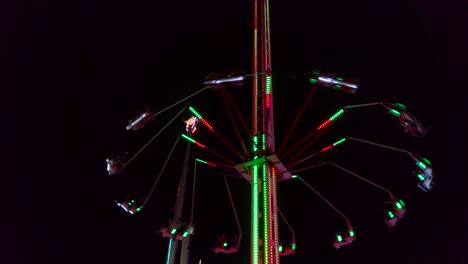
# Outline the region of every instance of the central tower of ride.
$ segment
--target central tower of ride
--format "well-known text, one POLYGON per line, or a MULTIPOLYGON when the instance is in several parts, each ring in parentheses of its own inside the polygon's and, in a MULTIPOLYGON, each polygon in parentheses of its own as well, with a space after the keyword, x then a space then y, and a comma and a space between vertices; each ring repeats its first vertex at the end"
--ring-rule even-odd
POLYGON ((270 40, 269 0, 254 0, 253 67, 254 74, 252 89, 252 137, 252 159, 244 168, 248 170, 251 181, 251 260, 251 264, 265 263, 279 263, 279 256, 278 247, 279 243, 278 231, 276 187, 278 172, 271 160, 277 160, 274 154, 275 148, 273 104, 272 81, 272 70, 270 40), (261 72, 266 74, 257 74, 261 72))

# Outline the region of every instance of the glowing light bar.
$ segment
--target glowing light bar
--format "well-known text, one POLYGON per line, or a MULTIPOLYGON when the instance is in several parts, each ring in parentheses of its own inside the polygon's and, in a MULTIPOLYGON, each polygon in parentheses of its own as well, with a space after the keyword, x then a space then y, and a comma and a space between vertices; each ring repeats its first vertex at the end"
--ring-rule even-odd
POLYGON ((425 170, 427 167, 424 163, 418 160, 416 163, 418 167, 419 166, 422 170, 425 170))
POLYGON ((291 245, 291 249, 294 250, 296 249, 296 243, 294 243, 291 245))
POLYGON ((389 211, 387 212, 389 217, 392 218, 394 218, 396 216, 392 213, 394 212, 389 211))
POLYGON ((393 109, 391 109, 389 110, 391 114, 397 117, 400 117, 401 113, 400 115, 400 112, 393 109))
POLYGON ((203 117, 192 107, 189 107, 189 109, 196 117, 200 119, 201 118, 203 117))
POLYGON ((342 143, 342 142, 346 141, 346 138, 342 138, 342 139, 334 143, 333 142, 333 146, 335 146, 342 143))
POLYGON ((417 174, 417 175, 419 179, 419 180, 424 181, 425 179, 425 177, 421 174, 417 174))
POLYGON ((184 138, 189 141, 203 148, 206 148, 206 146, 202 145, 204 144, 199 143, 193 139, 183 134, 181 134, 183 138, 184 138))
POLYGON ((327 120, 319 126, 318 125, 317 130, 319 130, 328 125, 343 114, 344 112, 343 108, 342 110, 341 108, 338 112, 333 115, 327 120))
POLYGON ((326 121, 320 125, 317 129, 318 130, 319 130, 324 127, 328 125, 330 122, 330 120, 328 120, 326 121))
POLYGON ((214 132, 214 128, 203 118, 198 119, 211 131, 214 132))
MULTIPOLYGON (((268 193, 269 185, 269 177, 267 169, 267 164, 263 162, 262 167, 262 181, 263 187, 262 185, 263 199, 263 213, 262 217, 264 221, 263 225, 263 234, 264 238, 263 241, 268 241, 269 237, 269 197, 268 193)), ((268 257, 270 256, 269 251, 269 243, 264 243, 264 263, 268 263, 268 257)))
POLYGON ((253 147, 253 151, 255 152, 259 149, 257 148, 258 142, 258 137, 256 136, 254 136, 253 141, 254 142, 253 147))
POLYGON ((318 80, 329 83, 333 82, 332 81, 332 79, 331 78, 319 77, 318 80))
POLYGON ((271 92, 271 76, 266 76, 266 94, 270 94, 271 92))
POLYGON ((173 235, 177 232, 177 228, 176 230, 175 228, 171 230, 171 234, 173 235))
POLYGON ((214 132, 214 130, 212 126, 192 107, 189 107, 189 110, 204 124, 210 131, 214 132))
POLYGON ((207 161, 196 158, 195 160, 198 162, 202 163, 215 167, 216 167, 218 166, 214 164, 207 161))
POLYGON ((140 122, 147 116, 147 113, 144 113, 134 121, 127 126, 126 129, 126 130, 130 130, 131 129, 140 122))
POLYGON ((343 138, 338 141, 332 144, 325 147, 321 150, 320 149, 320 153, 321 153, 330 149, 344 142, 345 140, 346 142, 346 138, 343 138))
POLYGON ((395 205, 398 210, 401 210, 402 209, 402 205, 398 202, 396 202, 395 205))
POLYGON ((321 150, 320 149, 320 153, 324 152, 332 148, 333 146, 334 145, 330 145, 326 147, 321 150))
POLYGON ((172 246, 172 239, 170 239, 169 244, 167 257, 166 262, 166 264, 169 264, 170 263, 170 259, 172 246))
POLYGON ((354 237, 355 235, 354 230, 350 230, 349 232, 349 236, 354 237))
POLYGON ((341 109, 340 110, 331 117, 330 116, 330 121, 332 121, 340 116, 345 112, 343 111, 345 110, 341 109))
POLYGON ((297 178, 299 176, 297 175, 292 175, 292 178, 297 178))
POLYGON ((268 108, 270 107, 271 97, 271 76, 266 76, 266 91, 265 89, 266 97, 266 107, 268 108))
POLYGON ((313 78, 310 78, 309 81, 310 83, 314 84, 318 82, 317 79, 313 78))
POLYGON ((319 78, 318 76, 318 80, 324 82, 328 83, 342 85, 351 88, 356 89, 358 88, 357 85, 351 83, 345 82, 341 80, 336 79, 336 80, 331 78, 325 77, 320 76, 319 78))
POLYGON ((338 242, 342 242, 343 240, 342 236, 339 234, 338 235, 337 233, 336 238, 338 242))
POLYGON ((396 103, 394 104, 402 109, 405 109, 406 111, 406 106, 400 103, 396 103))
MULTIPOLYGON (((252 221, 252 247, 253 263, 258 263, 259 250, 258 239, 259 232, 258 227, 258 217, 259 213, 258 211, 259 207, 258 194, 258 165, 254 165, 252 168, 252 198, 253 196, 252 203, 252 215, 251 213, 252 221)), ((256 150, 255 143, 254 144, 254 151, 256 150)), ((254 136, 254 142, 255 140, 256 136, 255 138, 254 136)))
POLYGON ((187 237, 188 233, 188 231, 185 231, 182 236, 185 237, 187 237))
POLYGON ((431 165, 432 165, 430 161, 426 158, 422 158, 424 162, 425 160, 426 164, 431 165))
POLYGON ((241 81, 244 80, 244 77, 242 76, 238 77, 223 78, 214 80, 205 81, 204 83, 205 85, 218 84, 224 83, 231 82, 241 81))
POLYGON ((280 245, 278 248, 279 253, 280 252, 283 252, 283 246, 280 245))
POLYGON ((404 201, 400 199, 398 202, 403 206, 405 206, 405 205, 404 201))
POLYGON ((266 135, 264 134, 262 134, 262 150, 266 150, 266 135))
POLYGON ((224 247, 227 247, 228 245, 227 241, 226 243, 225 241, 223 244, 224 247))

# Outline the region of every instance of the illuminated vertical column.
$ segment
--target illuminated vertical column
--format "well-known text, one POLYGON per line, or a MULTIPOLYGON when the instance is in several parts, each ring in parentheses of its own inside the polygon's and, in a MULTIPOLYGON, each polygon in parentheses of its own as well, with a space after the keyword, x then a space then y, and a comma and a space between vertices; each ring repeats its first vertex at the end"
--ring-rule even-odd
MULTIPOLYGON (((255 264, 259 264, 259 245, 258 241, 259 235, 259 227, 258 229, 259 221, 259 203, 258 198, 259 194, 258 177, 258 171, 259 165, 254 165, 251 169, 252 182, 251 191, 252 198, 251 205, 252 210, 251 215, 251 263, 255 264)), ((258 137, 254 135, 253 140, 253 145, 252 149, 255 154, 258 150, 258 137)), ((259 156, 255 155, 254 159, 259 156)))
POLYGON ((269 206, 269 178, 268 167, 267 163, 262 163, 262 181, 263 207, 263 211, 262 215, 263 219, 263 245, 264 263, 270 263, 270 251, 269 247, 271 246, 270 234, 269 229, 269 213, 270 215, 269 206))
MULTIPOLYGON (((253 52, 253 72, 256 73, 262 72, 266 74, 254 76, 252 96, 252 134, 255 135, 253 139, 254 149, 253 153, 254 159, 261 157, 268 156, 274 149, 273 101, 272 92, 271 60, 270 45, 270 25, 268 0, 254 0, 254 29, 253 52)), ((270 167, 269 163, 255 165, 251 168, 252 182, 252 250, 251 263, 256 264, 260 262, 265 264, 274 263, 278 263, 277 257, 272 256, 274 243, 272 238, 274 229, 271 214, 272 201, 271 194, 271 188, 272 182, 270 167), (261 248, 258 243, 263 240, 261 248)))
POLYGON ((278 219, 277 211, 278 213, 277 204, 277 178, 276 171, 274 167, 272 167, 271 170, 271 189, 270 193, 272 202, 271 212, 271 217, 273 233, 272 235, 274 251, 272 253, 276 259, 276 263, 279 263, 279 254, 278 250, 279 242, 278 219))
POLYGON ((268 177, 268 192, 267 196, 268 202, 268 235, 270 243, 269 244, 269 257, 270 263, 274 263, 274 248, 275 242, 274 244, 273 230, 272 207, 272 199, 271 195, 272 181, 272 176, 271 171, 272 167, 268 164, 266 164, 268 177))
POLYGON ((266 127, 266 131, 264 131, 267 135, 267 146, 269 150, 274 151, 275 149, 274 123, 273 91, 272 90, 272 73, 271 50, 270 25, 269 0, 264 0, 265 18, 264 17, 265 37, 264 39, 265 43, 265 72, 267 72, 265 84, 266 98, 266 102, 267 106, 265 118, 267 121, 266 127))
POLYGON ((254 264, 259 264, 259 246, 258 241, 259 235, 258 224, 259 210, 258 195, 259 191, 258 180, 258 165, 254 165, 251 169, 252 181, 252 214, 251 219, 252 217, 251 230, 252 234, 251 239, 251 262, 254 264))
MULTIPOLYGON (((258 43, 257 45, 258 39, 258 0, 254 0, 254 24, 253 31, 254 29, 253 40, 253 73, 256 74, 258 73, 258 43)), ((257 118, 258 112, 257 114, 258 81, 258 75, 254 75, 253 79, 252 96, 252 124, 253 134, 256 135, 258 131, 257 122, 257 118)))

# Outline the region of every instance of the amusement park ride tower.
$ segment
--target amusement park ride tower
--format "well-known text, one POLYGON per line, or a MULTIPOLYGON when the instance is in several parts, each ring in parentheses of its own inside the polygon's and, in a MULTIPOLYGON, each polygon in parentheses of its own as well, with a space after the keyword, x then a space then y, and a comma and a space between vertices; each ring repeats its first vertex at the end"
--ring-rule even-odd
MULTIPOLYGON (((250 264, 279 264, 281 256, 288 256, 296 251, 295 234, 293 229, 277 206, 277 185, 280 181, 292 179, 291 172, 295 173, 324 165, 332 166, 388 194, 391 201, 385 202, 385 222, 391 229, 406 213, 406 204, 388 189, 330 161, 322 162, 309 167, 292 169, 297 165, 344 142, 353 141, 405 154, 411 158, 416 169, 413 174, 418 180, 417 186, 424 192, 428 192, 434 187, 432 166, 429 160, 410 151, 370 141, 347 136, 298 161, 297 160, 318 137, 341 116, 349 110, 371 107, 382 107, 395 119, 407 134, 419 138, 424 137, 428 130, 400 103, 376 102, 344 106, 305 136, 286 151, 281 152, 318 85, 347 93, 354 94, 358 90, 357 80, 339 77, 332 73, 324 74, 317 70, 305 75, 313 86, 280 147, 276 151, 275 142, 270 29, 269 0, 254 0, 253 17, 253 55, 252 72, 242 76, 233 72, 227 75, 212 73, 205 79, 203 88, 160 110, 147 110, 130 120, 126 130, 138 131, 160 114, 206 90, 219 90, 243 151, 242 155, 196 111, 191 107, 185 106, 144 145, 128 160, 125 155, 113 154, 106 160, 108 175, 119 174, 159 135, 184 112, 191 111, 191 117, 185 121, 185 132, 178 135, 154 183, 145 199, 140 203, 134 200, 115 200, 116 204, 130 214, 136 214, 143 208, 151 197, 180 138, 184 138, 187 143, 177 195, 174 215, 169 224, 156 231, 164 238, 170 238, 166 264, 174 264, 179 258, 181 264, 188 264, 190 260, 190 238, 194 231, 193 221, 197 167, 197 161, 232 173, 224 176, 226 189, 237 225, 238 236, 230 242, 223 234, 218 234, 218 245, 213 249, 214 253, 232 254, 238 252, 242 239, 242 230, 228 184, 226 176, 243 176, 251 185, 250 264), (252 77, 252 123, 249 129, 235 103, 228 93, 228 83, 240 87, 239 81, 243 81, 245 77, 252 77), (191 143, 224 160, 227 164, 206 161, 193 157, 192 201, 190 219, 186 223, 183 218, 185 193, 191 148, 191 143), (196 123, 202 123, 229 148, 239 157, 236 162, 198 142, 192 137, 196 130, 196 123), (291 231, 291 240, 284 248, 279 239, 278 213, 291 231), (251 147, 248 151, 237 128, 235 119, 229 106, 234 108, 251 142, 251 147), (283 164, 278 155, 283 158, 290 153, 294 154, 283 164), (300 146, 300 150, 294 151, 300 146)), ((336 249, 349 244, 356 239, 355 231, 348 218, 342 212, 299 176, 294 175, 339 215, 347 224, 347 233, 337 232, 333 245, 336 249)))
POLYGON ((250 161, 236 166, 238 171, 251 182, 251 264, 265 263, 279 263, 279 254, 278 249, 279 245, 277 207, 277 182, 280 177, 286 178, 291 176, 275 155, 274 114, 273 108, 272 73, 269 4, 269 0, 254 0, 253 65, 253 73, 266 73, 254 75, 252 90, 252 153, 250 161))
MULTIPOLYGON (((385 222, 390 229, 405 215, 406 209, 405 203, 388 189, 330 161, 322 162, 302 169, 292 168, 308 159, 348 141, 354 141, 406 154, 411 158, 416 169, 413 174, 418 180, 417 186, 426 193, 434 187, 433 179, 435 174, 430 161, 410 151, 370 141, 347 136, 298 161, 296 159, 339 117, 349 110, 370 107, 382 107, 395 118, 406 133, 418 138, 424 137, 428 130, 400 103, 376 102, 344 106, 300 140, 283 154, 282 149, 318 85, 353 94, 357 91, 358 85, 353 83, 358 81, 337 77, 333 74, 321 74, 318 70, 305 74, 313 86, 277 153, 275 144, 270 28, 269 0, 254 0, 253 17, 253 56, 252 73, 243 76, 229 75, 220 77, 216 74, 210 74, 203 83, 205 87, 169 106, 161 110, 147 111, 130 120, 126 130, 139 130, 161 113, 208 89, 219 90, 243 150, 242 155, 225 139, 198 113, 191 107, 185 106, 142 147, 128 161, 125 155, 112 155, 106 160, 108 175, 119 174, 160 134, 185 111, 189 110, 192 114, 186 122, 185 132, 178 135, 149 193, 140 205, 132 199, 127 201, 115 200, 117 205, 132 215, 140 211, 151 197, 178 142, 181 137, 188 140, 179 184, 174 215, 169 224, 157 231, 164 238, 169 238, 169 247, 166 264, 174 264, 179 257, 181 264, 188 264, 190 260, 190 236, 194 233, 193 220, 197 161, 244 177, 251 185, 250 264, 279 264, 280 256, 286 256, 294 253, 296 248, 294 231, 277 206, 277 182, 294 178, 286 166, 294 173, 324 165, 329 165, 341 170, 368 184, 389 194, 390 201, 385 203, 385 222), (245 123, 238 109, 229 94, 225 84, 230 82, 234 85, 248 76, 252 76, 252 126, 250 130, 245 123), (228 164, 204 161, 194 157, 191 216, 188 222, 183 222, 185 192, 192 143, 226 161, 228 164), (202 123, 239 157, 238 164, 195 140, 191 136, 195 132, 198 121, 202 123), (236 112, 252 143, 250 151, 246 150, 229 106, 229 101, 236 112), (279 240, 278 223, 278 213, 291 231, 290 243, 283 247, 279 240), (283 164, 278 155, 283 158, 301 145, 299 150, 283 164), (179 251, 180 240, 182 245, 179 251), (309 140, 312 135, 316 136, 309 140)), ((346 233, 338 232, 332 245, 337 249, 356 240, 354 229, 349 220, 342 212, 299 176, 295 175, 300 180, 345 220, 347 227, 346 233)), ((232 254, 239 251, 242 238, 242 230, 226 178, 224 178, 232 209, 237 224, 238 236, 230 246, 223 234, 218 236, 219 244, 212 250, 216 253, 232 254)))

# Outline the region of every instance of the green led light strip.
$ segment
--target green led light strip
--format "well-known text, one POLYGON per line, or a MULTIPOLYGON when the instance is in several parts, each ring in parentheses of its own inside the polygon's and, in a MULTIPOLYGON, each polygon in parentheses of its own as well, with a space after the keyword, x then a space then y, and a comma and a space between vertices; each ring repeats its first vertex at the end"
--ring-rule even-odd
POLYGON ((430 161, 426 158, 422 158, 428 165, 432 165, 430 161))
POLYGON ((425 177, 421 174, 417 174, 417 175, 420 181, 421 179, 421 181, 425 180, 425 177))
POLYGON ((201 119, 203 117, 196 111, 195 110, 195 109, 191 107, 189 107, 189 109, 197 118, 201 119))
POLYGON ((345 110, 341 109, 331 117, 330 116, 329 120, 332 121, 344 113, 344 111, 345 110))
POLYGON ((253 150, 255 153, 258 149, 257 148, 258 143, 258 139, 257 136, 254 136, 253 141, 254 142, 253 146, 253 150))
POLYGON ((262 150, 266 150, 266 135, 264 134, 262 134, 262 150))
POLYGON ((258 263, 258 254, 259 256, 258 247, 258 212, 258 165, 254 165, 252 168, 252 217, 252 249, 253 263, 256 264, 258 263))
POLYGON ((269 229, 269 208, 268 189, 268 185, 269 179, 267 171, 267 164, 263 162, 262 167, 262 181, 263 187, 262 185, 263 199, 263 238, 264 244, 263 242, 264 256, 264 263, 269 263, 269 229))
POLYGON ((333 142, 333 146, 335 146, 342 143, 342 142, 346 141, 346 138, 342 138, 342 139, 334 143, 333 142))
POLYGON ((188 140, 193 143, 196 143, 196 141, 189 137, 183 134, 181 134, 182 137, 188 140))
POLYGON ((423 163, 421 161, 417 161, 417 165, 423 170, 425 170, 427 166, 423 163))
POLYGON ((208 164, 208 162, 197 158, 195 160, 202 163, 207 164, 208 164))
POLYGON ((395 103, 395 105, 403 109, 406 109, 406 106, 400 103, 395 103))
POLYGON ((400 116, 400 112, 397 111, 393 109, 390 109, 390 113, 395 116, 398 117, 400 116))
POLYGON ((400 199, 399 202, 402 206, 406 206, 405 205, 404 201, 400 199))
POLYGON ((270 94, 271 92, 271 76, 266 76, 266 94, 270 94))

